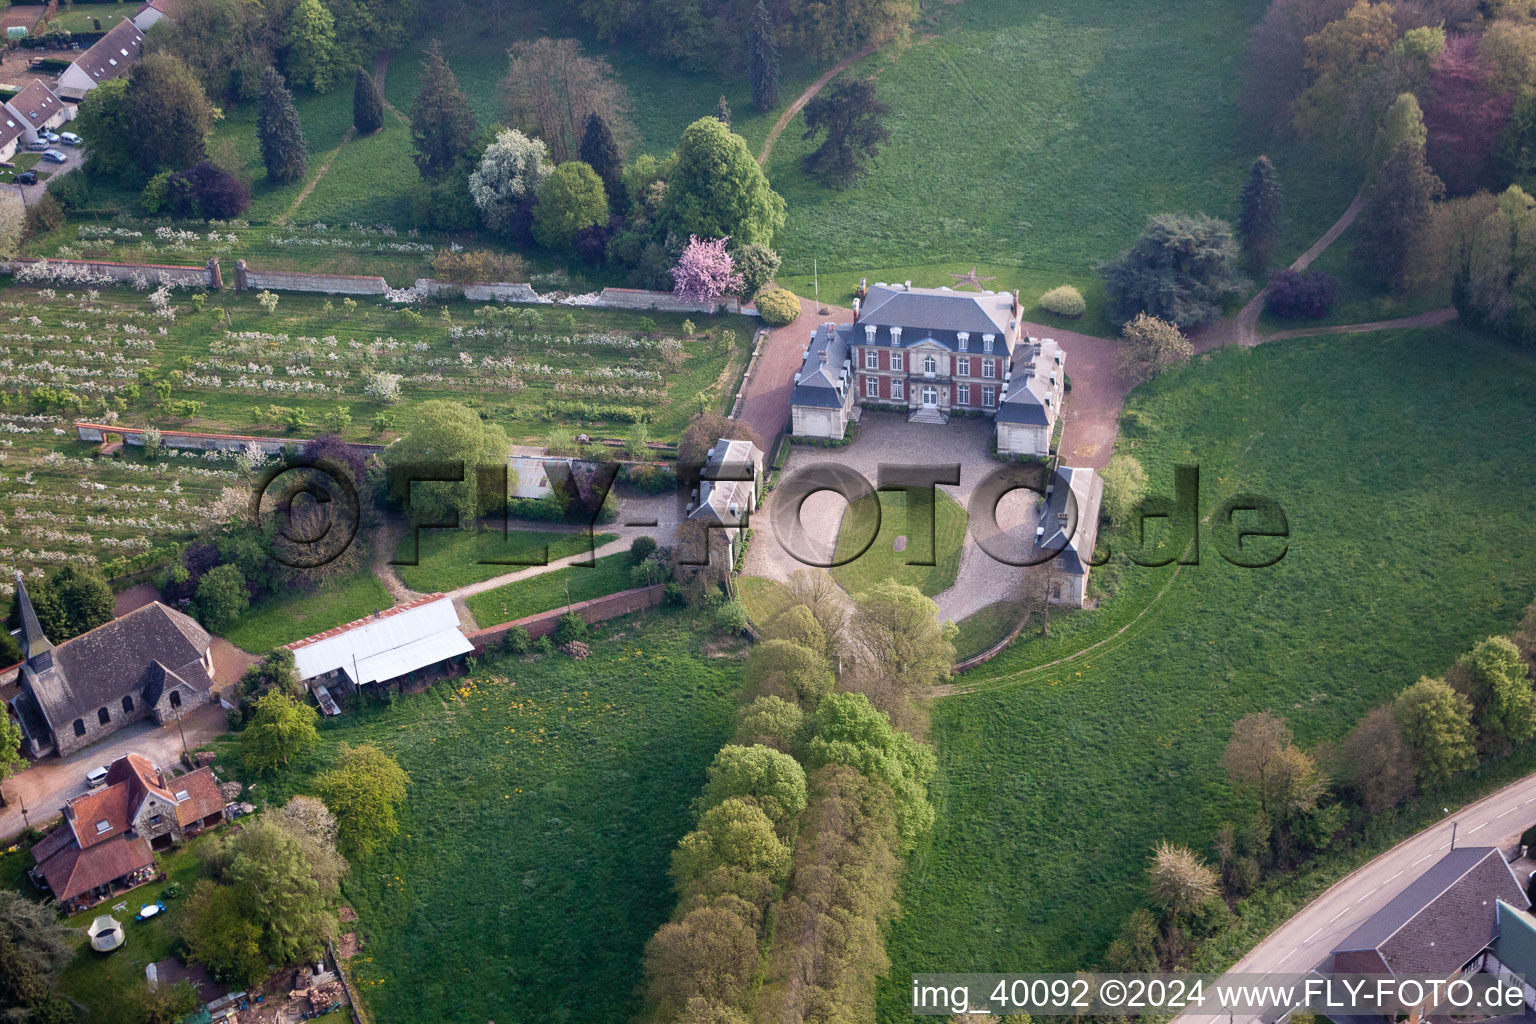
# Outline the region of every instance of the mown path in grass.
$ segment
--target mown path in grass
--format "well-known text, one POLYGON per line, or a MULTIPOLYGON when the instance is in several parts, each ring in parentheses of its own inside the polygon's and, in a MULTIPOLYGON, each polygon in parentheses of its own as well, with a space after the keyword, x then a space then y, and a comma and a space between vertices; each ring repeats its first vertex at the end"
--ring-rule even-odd
POLYGON ((879 44, 872 43, 859 51, 845 58, 828 70, 798 96, 794 102, 783 112, 770 130, 757 159, 758 165, 765 165, 777 140, 789 123, 819 91, 831 82, 834 78, 853 64, 874 52, 879 44))

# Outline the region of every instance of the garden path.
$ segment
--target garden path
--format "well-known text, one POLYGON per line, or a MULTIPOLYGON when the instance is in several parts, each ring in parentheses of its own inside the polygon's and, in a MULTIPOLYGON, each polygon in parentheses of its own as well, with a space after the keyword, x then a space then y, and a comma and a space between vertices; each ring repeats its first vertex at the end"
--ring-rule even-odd
POLYGON ((338 145, 327 154, 324 161, 291 204, 277 220, 277 224, 288 224, 301 206, 328 171, 339 153, 354 137, 355 129, 349 128, 338 145))
POLYGON ((765 165, 777 140, 794 116, 823 88, 840 73, 875 50, 877 45, 872 43, 857 52, 845 58, 827 71, 798 96, 780 116, 768 134, 757 160, 760 165, 765 165))

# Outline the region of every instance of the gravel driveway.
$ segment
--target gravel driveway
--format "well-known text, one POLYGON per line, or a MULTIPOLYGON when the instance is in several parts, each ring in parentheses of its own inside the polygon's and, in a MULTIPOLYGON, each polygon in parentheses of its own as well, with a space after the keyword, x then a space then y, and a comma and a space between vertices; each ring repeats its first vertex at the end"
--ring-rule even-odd
MULTIPOLYGON (((754 515, 754 539, 747 556, 743 574, 784 582, 804 565, 790 554, 775 534, 771 519, 775 501, 786 493, 783 483, 790 473, 826 461, 855 470, 875 485, 880 464, 961 465, 960 484, 938 488, 965 506, 979 482, 1001 465, 987 454, 994 427, 989 419, 953 419, 945 425, 910 423, 901 414, 865 410, 859 423, 857 440, 840 450, 793 445, 778 485, 754 515)), ((1023 579, 1019 569, 996 561, 980 549, 967 535, 956 584, 936 597, 942 619, 959 620, 990 604, 1015 597, 1023 579)), ((800 522, 805 545, 826 560, 834 548, 847 501, 832 491, 815 494, 802 506, 800 522)), ((999 509, 1000 527, 1018 527, 1007 512, 1020 509, 1011 500, 999 509)))

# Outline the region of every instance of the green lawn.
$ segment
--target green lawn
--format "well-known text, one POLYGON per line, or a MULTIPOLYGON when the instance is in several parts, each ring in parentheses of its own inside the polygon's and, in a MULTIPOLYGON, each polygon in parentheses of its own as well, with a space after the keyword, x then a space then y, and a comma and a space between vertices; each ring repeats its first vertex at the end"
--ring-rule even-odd
POLYGON ((89 4, 77 6, 70 10, 61 10, 51 18, 49 24, 52 29, 74 33, 101 33, 111 30, 120 22, 131 17, 137 9, 135 5, 119 3, 115 4, 89 4))
POLYGON ((578 663, 560 654, 531 659, 485 659, 468 677, 325 723, 322 749, 310 761, 260 785, 271 803, 307 788, 313 775, 330 763, 339 742, 377 744, 401 763, 412 779, 397 841, 346 876, 343 895, 360 915, 355 927, 366 944, 354 968, 378 1024, 450 1021, 565 1019, 623 1020, 635 1015, 643 946, 676 902, 667 874, 670 851, 692 822, 688 807, 704 781, 704 769, 731 731, 741 677, 739 661, 700 654, 709 625, 688 613, 659 611, 603 624, 592 642, 592 657, 578 663))
MULTIPOLYGON (((918 523, 909 523, 905 492, 879 492, 879 530, 872 543, 852 561, 832 569, 833 578, 850 594, 860 593, 887 579, 918 587, 925 595, 933 597, 955 584, 966 533, 967 515, 957 501, 937 491, 932 539, 927 534, 928 518, 920 515, 918 523), (903 551, 895 550, 900 537, 906 541, 903 551)), ((852 504, 844 516, 834 557, 840 560, 855 553, 858 545, 866 540, 878 509, 873 499, 866 498, 852 504)))
POLYGON ((315 591, 294 592, 271 596, 252 606, 234 627, 224 632, 223 636, 242 649, 255 654, 263 654, 272 649, 392 607, 393 601, 388 592, 365 564, 359 571, 345 578, 331 581, 315 591))
POLYGON ((762 626, 772 622, 791 603, 792 597, 787 587, 774 580, 761 577, 740 576, 737 583, 740 599, 746 608, 751 621, 756 625, 762 626))
MULTIPOLYGON (((994 286, 1019 287, 1036 296, 1055 283, 1080 283, 1135 238, 1151 213, 1197 210, 1232 220, 1247 167, 1267 144, 1244 126, 1236 108, 1246 36, 1267 5, 1265 0, 1086 0, 1066 5, 1014 0, 970 0, 962 4, 934 5, 909 48, 868 57, 852 73, 875 76, 881 97, 893 110, 886 122, 892 139, 863 181, 847 191, 832 190, 805 175, 799 163, 812 144, 801 140, 804 120, 798 116, 779 139, 766 170, 789 207, 788 225, 775 239, 787 277, 801 290, 816 258, 821 274, 844 288, 858 277, 950 283, 947 272, 980 263, 985 274, 1012 267, 994 286)), ((1288 210, 1282 256, 1302 250, 1345 209, 1359 182, 1319 164, 1311 155, 1289 147, 1270 154, 1277 162, 1288 210)))
MULTIPOLYGON (((475 532, 436 530, 420 530, 420 551, 414 553, 419 565, 395 565, 399 578, 408 588, 421 592, 445 591, 516 571, 529 565, 541 564, 594 549, 615 539, 617 535, 605 533, 589 538, 586 531, 570 532, 511 530, 504 535, 498 528, 475 532)), ((402 539, 394 556, 397 562, 413 555, 417 542, 408 535, 402 539)))
POLYGON ((633 561, 628 551, 600 557, 590 566, 572 566, 537 575, 469 597, 465 602, 481 628, 514 620, 574 603, 629 589, 633 586, 630 576, 633 561))
MULTIPOLYGON (((1123 433, 1121 443, 1145 463, 1154 491, 1170 494, 1175 463, 1200 465, 1202 516, 1239 491, 1269 495, 1286 508, 1291 532, 1287 557, 1270 569, 1239 569, 1218 557, 1208 523, 1200 564, 1178 570, 1125 566, 1117 593, 1100 610, 1053 618, 1049 640, 1028 640, 959 680, 982 690, 936 702, 932 730, 942 765, 933 790, 939 817, 930 842, 911 859, 889 948, 894 965, 882 995, 882 1020, 906 1020, 904 978, 915 971, 972 969, 976 964, 1007 964, 1011 970, 1073 970, 1095 964, 1126 914, 1140 902, 1146 851, 1163 837, 1206 851, 1220 821, 1246 812, 1225 787, 1219 756, 1235 719, 1255 710, 1285 714, 1304 746, 1340 738, 1362 714, 1423 674, 1439 674, 1475 640, 1511 629, 1536 588, 1536 425, 1529 409, 1536 365, 1471 332, 1453 328, 1303 340, 1215 353, 1135 391, 1127 405, 1145 425, 1123 433), (1090 653, 1049 669, 1032 668, 1113 634, 1129 622, 1129 629, 1090 653), (1008 841, 978 844, 981 829, 1008 841)), ((1111 531, 1103 540, 1119 550, 1125 537, 1111 531)))
POLYGON ((65 923, 79 930, 79 950, 63 972, 60 988, 71 1001, 86 1007, 86 1020, 109 1020, 115 1001, 144 981, 147 964, 174 957, 180 941, 176 933, 179 916, 195 882, 205 875, 199 846, 215 841, 212 834, 196 838, 174 850, 155 854, 158 865, 168 877, 165 881, 149 883, 104 904, 68 919, 65 923), (109 912, 125 927, 126 943, 111 953, 103 954, 91 949, 85 932, 96 916, 109 912), (182 886, 182 896, 166 901, 168 910, 145 922, 133 920, 141 906, 154 900, 174 881, 182 886), (127 913, 112 910, 116 902, 128 902, 127 913))

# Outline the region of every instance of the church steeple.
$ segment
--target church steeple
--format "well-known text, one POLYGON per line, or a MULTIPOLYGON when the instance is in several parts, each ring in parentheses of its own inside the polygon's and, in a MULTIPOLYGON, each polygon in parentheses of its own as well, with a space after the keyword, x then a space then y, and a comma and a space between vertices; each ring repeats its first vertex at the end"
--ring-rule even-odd
POLYGON ((23 658, 30 661, 34 656, 51 650, 53 646, 44 634, 25 586, 21 572, 16 572, 16 595, 21 615, 21 647, 23 658))

